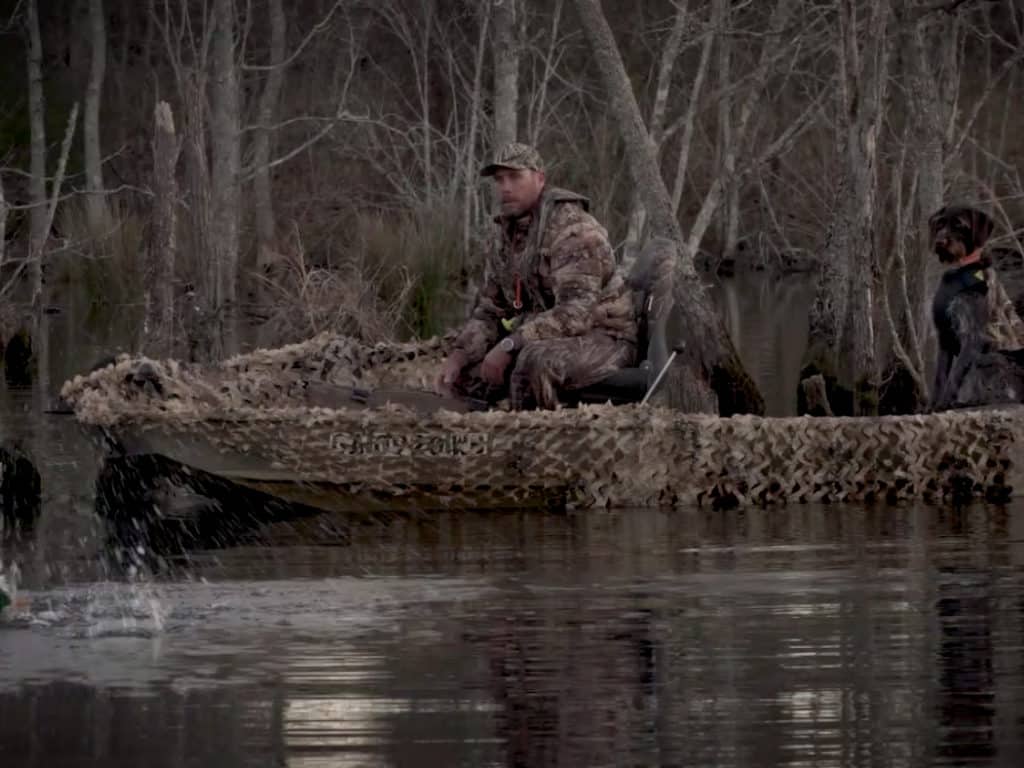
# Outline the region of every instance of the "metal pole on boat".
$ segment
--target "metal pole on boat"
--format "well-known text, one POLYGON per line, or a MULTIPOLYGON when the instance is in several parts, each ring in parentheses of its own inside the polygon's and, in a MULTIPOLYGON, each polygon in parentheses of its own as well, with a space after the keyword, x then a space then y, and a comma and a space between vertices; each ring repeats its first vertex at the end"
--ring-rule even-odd
POLYGON ((682 347, 676 347, 674 349, 652 384, 648 389, 640 404, 645 405, 650 397, 653 395, 676 356, 682 347))

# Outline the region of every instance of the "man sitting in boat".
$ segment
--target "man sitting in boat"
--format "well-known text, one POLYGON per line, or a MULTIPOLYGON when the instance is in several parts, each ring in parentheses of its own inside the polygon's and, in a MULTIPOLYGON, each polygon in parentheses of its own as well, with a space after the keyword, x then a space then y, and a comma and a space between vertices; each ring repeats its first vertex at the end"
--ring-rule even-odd
POLYGON ((620 369, 634 364, 637 351, 637 323, 631 291, 617 265, 607 232, 589 212, 589 200, 578 194, 548 185, 540 154, 530 145, 511 143, 501 148, 480 175, 492 178, 502 211, 495 219, 500 231, 498 241, 485 257, 483 282, 470 317, 461 328, 435 383, 440 394, 475 397, 494 403, 507 396, 513 409, 554 409, 559 401, 559 393, 588 387, 620 369))

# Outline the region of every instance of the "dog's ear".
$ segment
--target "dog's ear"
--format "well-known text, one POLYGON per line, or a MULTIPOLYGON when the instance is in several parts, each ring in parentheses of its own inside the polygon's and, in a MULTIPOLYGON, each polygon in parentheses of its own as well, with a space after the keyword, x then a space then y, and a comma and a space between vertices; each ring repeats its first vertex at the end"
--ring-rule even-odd
POLYGON ((946 215, 947 207, 943 206, 931 215, 928 220, 928 224, 929 232, 934 234, 938 227, 938 225, 942 218, 946 215))
POLYGON ((982 211, 973 208, 972 213, 972 230, 975 249, 980 249, 986 244, 992 233, 994 228, 994 223, 990 217, 982 211))

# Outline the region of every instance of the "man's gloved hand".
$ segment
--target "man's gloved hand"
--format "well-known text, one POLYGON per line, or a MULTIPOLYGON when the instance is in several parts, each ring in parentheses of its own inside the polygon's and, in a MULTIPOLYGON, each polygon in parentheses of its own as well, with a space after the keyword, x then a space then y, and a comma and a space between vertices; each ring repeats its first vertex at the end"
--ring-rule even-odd
POLYGON ((481 375, 485 381, 495 386, 499 386, 504 382, 505 372, 512 360, 511 354, 503 350, 498 346, 494 346, 485 357, 481 365, 481 375))
POLYGON ((451 353, 442 366, 435 380, 435 389, 436 393, 442 396, 453 396, 453 386, 455 382, 468 362, 464 353, 460 350, 456 350, 451 353))

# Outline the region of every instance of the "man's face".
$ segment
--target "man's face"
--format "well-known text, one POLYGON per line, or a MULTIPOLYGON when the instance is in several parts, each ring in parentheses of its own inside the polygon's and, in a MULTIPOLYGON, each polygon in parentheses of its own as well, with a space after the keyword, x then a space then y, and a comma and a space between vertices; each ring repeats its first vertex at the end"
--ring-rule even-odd
POLYGON ((545 176, 543 172, 539 171, 502 168, 498 168, 494 173, 493 177, 495 188, 500 202, 502 214, 508 216, 518 216, 531 209, 536 203, 544 186, 545 176))

